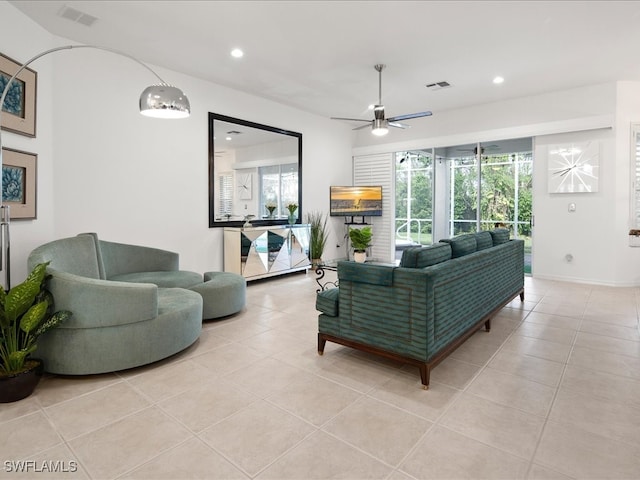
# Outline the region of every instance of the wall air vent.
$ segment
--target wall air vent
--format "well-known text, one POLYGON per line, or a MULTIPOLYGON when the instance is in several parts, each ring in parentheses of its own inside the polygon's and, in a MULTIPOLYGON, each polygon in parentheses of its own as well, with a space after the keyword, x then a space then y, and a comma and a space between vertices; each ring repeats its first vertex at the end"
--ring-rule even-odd
POLYGON ((58 16, 89 27, 93 25, 98 19, 98 18, 88 14, 82 12, 76 9, 64 5, 58 13, 58 16))
POLYGON ((438 82, 432 83, 426 85, 427 88, 431 90, 439 90, 445 88, 451 87, 450 83, 446 81, 442 81, 438 82))

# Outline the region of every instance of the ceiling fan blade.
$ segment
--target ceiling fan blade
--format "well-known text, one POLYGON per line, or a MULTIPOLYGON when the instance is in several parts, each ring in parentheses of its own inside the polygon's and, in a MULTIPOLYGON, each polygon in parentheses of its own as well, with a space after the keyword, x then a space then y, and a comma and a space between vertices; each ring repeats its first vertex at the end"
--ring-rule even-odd
POLYGON ((388 125, 393 127, 405 129, 408 128, 410 128, 410 125, 404 124, 398 122, 394 122, 388 121, 388 125))
POLYGON ((388 119, 388 121, 397 121, 423 117, 429 116, 433 115, 431 111, 423 111, 425 112, 412 113, 414 114, 399 115, 388 119))
MULTIPOLYGON (((370 127, 370 125, 366 124, 368 125, 364 125, 354 128, 352 129, 354 130, 359 130, 370 127)), ((368 122, 371 123, 371 121, 368 122)))
POLYGON ((330 117, 331 119, 340 120, 353 121, 366 122, 370 123, 372 121, 370 120, 356 119, 352 118, 336 117, 330 117))

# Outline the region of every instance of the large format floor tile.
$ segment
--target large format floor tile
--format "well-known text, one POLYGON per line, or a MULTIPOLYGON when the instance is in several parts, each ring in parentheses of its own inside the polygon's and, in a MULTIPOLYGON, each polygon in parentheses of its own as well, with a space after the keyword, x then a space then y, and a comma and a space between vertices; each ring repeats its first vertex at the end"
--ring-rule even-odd
MULTIPOLYGON (((17 403, 0 405, 0 453, 6 462, 31 461, 35 467, 62 461, 76 471, 52 473, 45 478, 112 479, 354 479, 416 480, 425 479, 499 479, 560 480, 593 479, 639 480, 640 464, 640 334, 638 327, 639 289, 592 286, 525 277, 525 301, 516 298, 493 318, 491 332, 479 331, 431 371, 430 389, 422 390, 418 369, 328 342, 323 356, 317 354, 316 283, 312 272, 249 283, 247 307, 237 315, 204 323, 201 338, 185 351, 154 364, 111 374, 74 377, 46 375, 32 396, 17 403)), ((0 468, 0 478, 45 479, 41 472, 9 472, 0 468)))

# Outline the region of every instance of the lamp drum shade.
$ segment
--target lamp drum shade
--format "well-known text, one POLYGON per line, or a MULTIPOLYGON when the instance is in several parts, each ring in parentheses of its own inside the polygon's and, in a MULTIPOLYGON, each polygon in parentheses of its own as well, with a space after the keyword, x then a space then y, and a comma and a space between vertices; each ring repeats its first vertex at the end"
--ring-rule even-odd
POLYGON ((187 118, 190 114, 190 104, 188 98, 179 88, 164 84, 148 86, 142 93, 140 97, 140 113, 146 116, 158 118, 187 118))

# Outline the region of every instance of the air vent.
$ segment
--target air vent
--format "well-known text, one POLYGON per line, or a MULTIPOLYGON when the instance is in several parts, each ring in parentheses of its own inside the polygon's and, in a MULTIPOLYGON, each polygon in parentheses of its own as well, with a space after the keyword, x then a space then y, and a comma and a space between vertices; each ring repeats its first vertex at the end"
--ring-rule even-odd
POLYGON ((98 18, 75 9, 64 5, 58 13, 59 16, 77 23, 79 23, 88 27, 92 26, 98 19, 98 18))
POLYGON ((431 90, 439 90, 445 88, 451 87, 451 84, 446 81, 442 81, 438 82, 432 83, 426 85, 427 88, 431 90))

